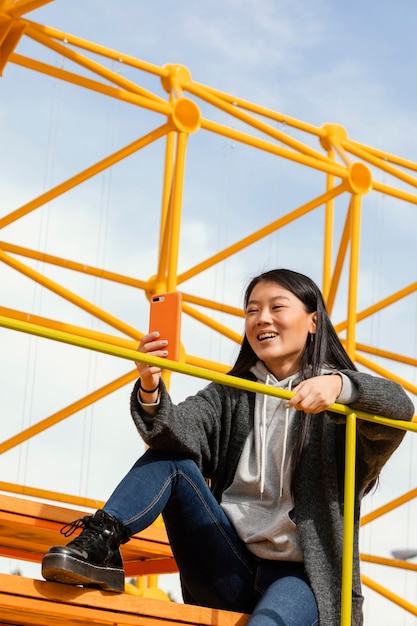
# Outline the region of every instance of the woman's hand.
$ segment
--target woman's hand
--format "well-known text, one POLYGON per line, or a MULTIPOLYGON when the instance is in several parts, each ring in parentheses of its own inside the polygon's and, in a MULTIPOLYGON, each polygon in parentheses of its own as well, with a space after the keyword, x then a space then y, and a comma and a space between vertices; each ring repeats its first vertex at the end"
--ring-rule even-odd
POLYGON ((304 380, 292 390, 296 393, 289 401, 290 406, 307 413, 317 414, 327 409, 334 404, 342 389, 342 377, 338 374, 332 375, 323 375, 304 380))
MULTIPOLYGON (((161 372, 161 368, 141 362, 136 362, 136 366, 141 379, 140 393, 146 403, 151 403, 157 396, 161 372)), ((159 339, 159 332, 156 331, 143 336, 138 347, 138 352, 151 355, 157 357, 167 357, 168 351, 166 348, 168 341, 159 339)))

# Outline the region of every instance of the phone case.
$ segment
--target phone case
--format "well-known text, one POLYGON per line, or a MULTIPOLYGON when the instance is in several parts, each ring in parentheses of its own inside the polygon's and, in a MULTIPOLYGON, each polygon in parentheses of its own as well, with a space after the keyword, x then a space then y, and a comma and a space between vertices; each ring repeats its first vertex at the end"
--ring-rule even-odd
POLYGON ((150 312, 149 332, 158 331, 160 334, 160 339, 166 339, 168 342, 167 348, 168 352, 167 359, 179 361, 180 354, 181 309, 181 292, 168 292, 170 293, 158 294, 151 297, 150 312))

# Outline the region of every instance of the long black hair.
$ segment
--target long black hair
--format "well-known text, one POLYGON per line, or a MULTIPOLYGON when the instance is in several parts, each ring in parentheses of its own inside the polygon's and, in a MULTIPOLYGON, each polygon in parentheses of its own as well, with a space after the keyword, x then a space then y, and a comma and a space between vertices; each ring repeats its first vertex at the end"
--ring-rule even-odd
MULTIPOLYGON (((307 313, 316 313, 316 333, 308 335, 300 363, 300 373, 303 379, 319 375, 323 367, 337 370, 344 369, 356 370, 357 369, 343 347, 330 320, 322 294, 315 282, 303 274, 287 269, 275 269, 263 273, 252 279, 246 289, 244 299, 244 307, 245 311, 253 289, 261 282, 274 282, 294 294, 303 304, 307 313)), ((229 374, 237 376, 245 376, 259 359, 250 345, 245 334, 237 359, 229 374)), ((308 440, 312 422, 312 414, 306 414, 298 433, 293 456, 295 469, 305 445, 308 440)))

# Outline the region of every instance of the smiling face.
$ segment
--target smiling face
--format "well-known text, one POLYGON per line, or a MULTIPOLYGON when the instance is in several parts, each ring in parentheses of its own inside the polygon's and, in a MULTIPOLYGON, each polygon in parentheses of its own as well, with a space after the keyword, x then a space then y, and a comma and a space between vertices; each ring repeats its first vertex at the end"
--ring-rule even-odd
POLYGON ((301 356, 305 348, 308 334, 316 334, 316 313, 308 313, 301 300, 292 293, 275 282, 260 281, 253 289, 249 297, 245 312, 246 316, 245 329, 247 339, 251 347, 259 359, 263 361, 267 367, 277 379, 281 380, 299 371, 301 356))

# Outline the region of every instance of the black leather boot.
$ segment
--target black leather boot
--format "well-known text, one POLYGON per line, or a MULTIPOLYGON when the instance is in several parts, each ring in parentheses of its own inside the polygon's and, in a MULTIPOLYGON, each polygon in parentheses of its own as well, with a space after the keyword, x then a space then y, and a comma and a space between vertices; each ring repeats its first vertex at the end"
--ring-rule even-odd
POLYGON ((125 543, 129 538, 126 528, 114 517, 106 513, 102 510, 98 510, 93 516, 87 516, 77 520, 66 526, 61 530, 62 534, 68 537, 79 527, 83 527, 82 533, 65 546, 53 546, 44 557, 42 563, 42 574, 46 580, 78 585, 100 588, 109 591, 124 592, 124 572, 122 559, 119 547, 121 543, 125 543))

